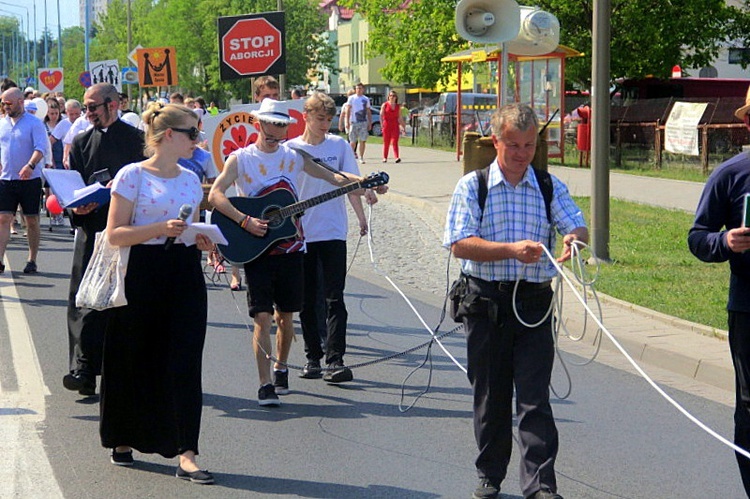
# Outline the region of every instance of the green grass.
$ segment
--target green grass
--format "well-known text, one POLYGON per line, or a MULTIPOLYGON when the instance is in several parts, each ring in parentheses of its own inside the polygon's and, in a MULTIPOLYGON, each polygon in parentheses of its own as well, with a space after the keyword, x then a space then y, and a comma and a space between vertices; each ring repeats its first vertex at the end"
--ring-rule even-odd
MULTIPOLYGON (((610 204, 610 257, 613 263, 602 266, 597 286, 598 290, 607 295, 673 316, 726 331, 726 306, 729 276, 729 263, 709 264, 701 262, 690 253, 686 243, 687 233, 693 222, 693 215, 677 210, 670 210, 611 199, 610 204)), ((575 198, 589 222, 590 198, 575 198)))

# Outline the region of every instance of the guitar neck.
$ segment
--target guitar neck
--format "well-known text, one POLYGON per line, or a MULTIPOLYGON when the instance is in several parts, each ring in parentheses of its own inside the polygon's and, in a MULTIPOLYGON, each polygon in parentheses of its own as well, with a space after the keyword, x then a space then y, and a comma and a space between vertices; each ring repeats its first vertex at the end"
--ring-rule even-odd
POLYGON ((303 212, 307 209, 340 196, 361 188, 361 182, 354 182, 347 185, 303 201, 298 202, 275 211, 274 215, 278 214, 282 218, 287 218, 303 212))

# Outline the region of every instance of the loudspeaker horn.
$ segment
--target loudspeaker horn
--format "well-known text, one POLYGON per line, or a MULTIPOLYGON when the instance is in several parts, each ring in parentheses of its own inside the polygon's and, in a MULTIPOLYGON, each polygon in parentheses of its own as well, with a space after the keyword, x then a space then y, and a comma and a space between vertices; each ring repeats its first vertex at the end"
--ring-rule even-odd
POLYGON ((555 50, 559 43, 560 27, 559 22, 555 16, 550 13, 534 7, 520 7, 520 29, 516 38, 505 45, 510 54, 531 56, 547 54, 555 50))
POLYGON ((461 37, 469 41, 488 44, 505 42, 514 39, 518 34, 520 26, 520 9, 515 0, 462 0, 456 5, 455 18, 456 30, 461 37))

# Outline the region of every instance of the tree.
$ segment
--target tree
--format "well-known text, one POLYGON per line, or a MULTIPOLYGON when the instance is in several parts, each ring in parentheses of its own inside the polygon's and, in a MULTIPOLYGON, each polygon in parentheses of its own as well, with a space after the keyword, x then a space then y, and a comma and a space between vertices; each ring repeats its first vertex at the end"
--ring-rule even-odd
MULTIPOLYGON (((746 13, 727 6, 724 0, 683 0, 678 2, 642 0, 612 0, 610 57, 612 78, 627 77, 634 78, 647 76, 668 77, 674 65, 679 65, 684 69, 697 69, 708 65, 718 56, 721 49, 731 37, 732 26, 746 17, 746 13)), ((591 64, 593 0, 578 1, 570 0, 539 0, 537 5, 558 17, 561 27, 561 43, 585 53, 587 57, 570 59, 566 64, 566 75, 568 80, 583 88, 590 87, 591 64)))
POLYGON ((440 63, 441 58, 466 47, 467 43, 459 38, 455 31, 454 22, 456 0, 429 0, 405 2, 401 0, 340 0, 340 5, 355 9, 369 24, 368 55, 384 55, 388 61, 382 71, 383 77, 390 80, 408 83, 423 87, 431 88, 439 81, 446 80, 455 69, 455 64, 440 63))
MULTIPOLYGON (((249 79, 223 82, 219 78, 217 18, 257 12, 276 11, 277 0, 205 0, 198 2, 191 0, 135 0, 132 13, 133 43, 147 47, 164 46, 174 46, 177 54, 179 85, 185 92, 204 95, 210 100, 225 100, 229 95, 248 100, 251 93, 249 79)), ((313 0, 285 0, 287 76, 288 84, 302 84, 308 81, 307 74, 326 63, 330 65, 334 59, 332 49, 318 36, 325 31, 326 21, 313 0)), ((125 8, 121 2, 111 2, 98 27, 98 33, 90 53, 109 59, 117 57, 122 66, 126 61, 126 25, 125 8)))
MULTIPOLYGON (((748 13, 743 10, 727 7, 724 0, 684 0, 678 1, 628 0, 611 0, 611 77, 668 76, 673 65, 679 64, 686 69, 701 68, 717 57, 723 44, 740 34, 748 33, 748 13)), ((356 9, 370 24, 369 50, 375 55, 384 55, 388 61, 382 73, 387 78, 431 88, 455 69, 455 65, 441 65, 440 59, 470 45, 457 37, 454 21, 456 0, 340 0, 339 4, 356 9)), ((568 82, 587 89, 590 85, 593 0, 536 0, 535 4, 559 18, 561 29, 561 43, 584 53, 585 57, 569 59, 566 64, 566 77, 568 82)))

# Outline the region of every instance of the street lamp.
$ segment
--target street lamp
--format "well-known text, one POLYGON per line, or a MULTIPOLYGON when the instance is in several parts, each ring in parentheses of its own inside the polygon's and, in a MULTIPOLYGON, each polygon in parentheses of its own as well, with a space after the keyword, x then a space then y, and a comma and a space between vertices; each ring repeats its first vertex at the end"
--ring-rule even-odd
MULTIPOLYGON (((26 7, 0 1, 0 4, 16 8, 20 8, 26 10, 27 15, 26 32, 27 42, 25 43, 26 47, 26 52, 27 56, 29 56, 28 42, 29 38, 28 36, 28 32, 31 26, 29 20, 29 9, 26 7)), ((34 0, 34 33, 33 44, 34 48, 33 53, 34 68, 34 72, 35 78, 37 72, 36 49, 36 5, 34 0)), ((29 61, 33 58, 27 57, 29 61)))
MULTIPOLYGON (((23 19, 23 15, 4 9, 0 9, 0 12, 4 12, 13 16, 17 16, 16 18, 19 22, 20 29, 18 33, 17 47, 16 52, 18 65, 16 66, 17 76, 23 77, 21 72, 20 67, 24 61, 24 45, 27 45, 21 42, 21 31, 24 31, 23 19)), ((26 46, 26 62, 28 67, 28 46, 26 46)), ((28 39, 28 30, 26 30, 26 36, 28 39)))

